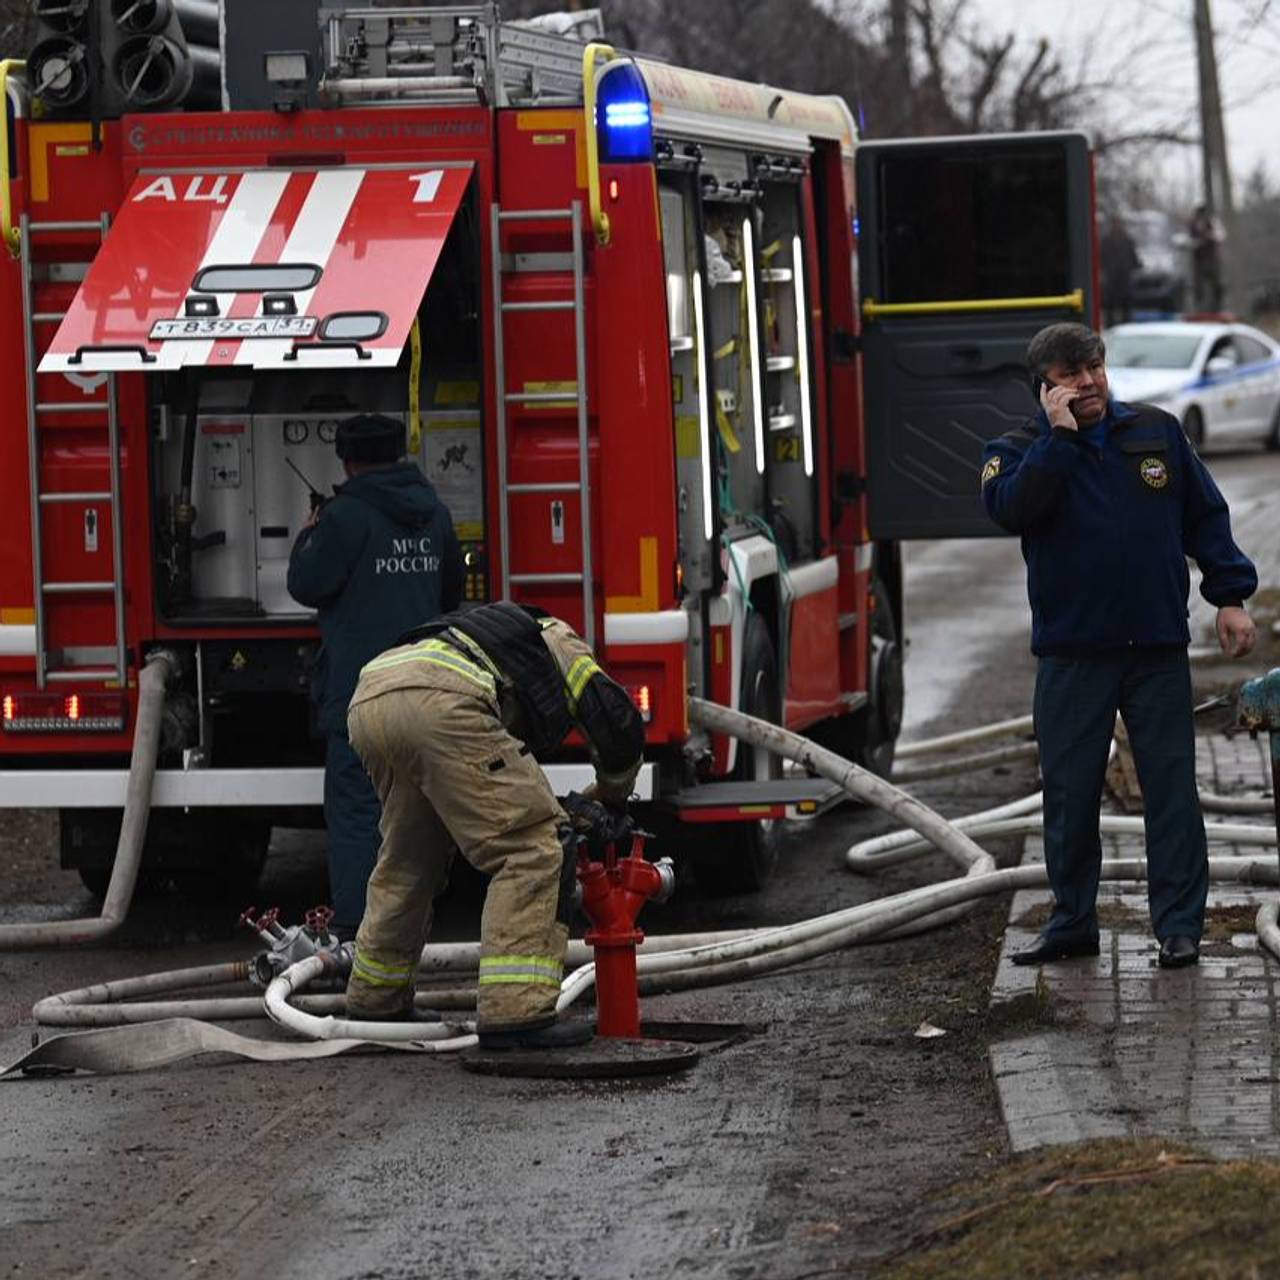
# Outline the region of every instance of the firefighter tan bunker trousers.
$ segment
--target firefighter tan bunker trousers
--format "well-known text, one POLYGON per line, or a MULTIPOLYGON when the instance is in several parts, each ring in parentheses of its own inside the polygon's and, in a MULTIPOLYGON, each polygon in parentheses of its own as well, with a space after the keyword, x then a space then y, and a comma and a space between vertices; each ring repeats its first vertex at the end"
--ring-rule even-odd
MULTIPOLYGON (((569 930, 556 920, 563 856, 556 825, 564 817, 541 769, 526 748, 502 727, 495 700, 442 672, 442 687, 393 684, 394 671, 382 670, 358 690, 349 713, 350 741, 366 766, 382 804, 381 846, 371 879, 348 990, 349 1010, 360 1015, 385 1016, 405 1010, 412 1002, 414 975, 431 926, 433 898, 445 885, 455 844, 477 869, 492 876, 482 914, 478 1020, 485 1031, 537 1024, 553 1019, 569 930)), ((421 680, 422 664, 405 662, 414 668, 410 679, 421 680)))

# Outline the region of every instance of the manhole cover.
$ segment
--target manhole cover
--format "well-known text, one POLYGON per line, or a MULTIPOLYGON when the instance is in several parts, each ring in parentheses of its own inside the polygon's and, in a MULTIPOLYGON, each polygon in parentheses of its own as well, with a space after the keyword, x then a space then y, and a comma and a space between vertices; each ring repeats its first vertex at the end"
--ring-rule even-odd
POLYGON ((569 1079, 592 1079, 660 1075, 690 1069, 700 1054, 695 1045, 674 1040, 597 1038, 579 1047, 554 1050, 502 1051, 465 1050, 459 1056, 464 1067, 471 1071, 489 1075, 569 1079))

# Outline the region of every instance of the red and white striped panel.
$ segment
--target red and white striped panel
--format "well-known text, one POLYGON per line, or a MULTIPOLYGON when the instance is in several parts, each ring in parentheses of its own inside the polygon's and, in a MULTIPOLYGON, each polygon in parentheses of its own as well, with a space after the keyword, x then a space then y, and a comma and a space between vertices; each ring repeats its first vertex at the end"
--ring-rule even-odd
POLYGON ((165 371, 187 366, 244 366, 290 370, 341 367, 367 368, 395 365, 470 179, 471 164, 446 167, 150 173, 137 178, 39 367, 41 373, 116 370, 165 371), (188 317, 185 304, 202 267, 308 264, 321 269, 315 286, 293 293, 296 315, 264 318, 261 292, 219 292, 216 317, 188 317), (385 314, 385 331, 354 346, 322 341, 325 317, 351 312, 385 314))

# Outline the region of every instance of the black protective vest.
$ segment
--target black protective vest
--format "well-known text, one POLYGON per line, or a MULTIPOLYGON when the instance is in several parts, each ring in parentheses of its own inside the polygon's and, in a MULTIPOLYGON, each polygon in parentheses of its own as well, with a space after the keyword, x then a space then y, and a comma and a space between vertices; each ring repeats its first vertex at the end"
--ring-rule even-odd
POLYGON ((518 700, 523 741, 535 755, 556 748, 574 727, 560 670, 544 641, 539 623, 525 608, 510 602, 500 601, 467 610, 446 614, 403 635, 398 643, 412 643, 453 630, 464 635, 482 650, 501 673, 504 693, 508 691, 518 700))

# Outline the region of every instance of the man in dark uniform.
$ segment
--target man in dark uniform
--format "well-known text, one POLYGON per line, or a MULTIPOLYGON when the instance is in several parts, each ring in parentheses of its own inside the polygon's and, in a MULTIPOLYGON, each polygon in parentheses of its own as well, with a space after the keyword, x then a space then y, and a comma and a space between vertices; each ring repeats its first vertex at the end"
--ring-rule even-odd
POLYGON ((1218 608, 1216 627, 1222 650, 1234 658, 1249 653, 1255 641, 1255 626, 1241 605, 1257 588, 1256 570, 1232 539, 1227 504, 1173 416, 1148 404, 1125 405, 1109 398, 1104 345, 1098 334, 1080 324, 1054 324, 1040 331, 1029 344, 1028 361, 1039 388, 1040 411, 1028 423, 987 444, 981 478, 983 503, 996 524, 1021 536, 1032 614, 1032 650, 1039 658, 1033 710, 1044 786, 1044 848, 1056 905, 1038 943, 1012 958, 1021 965, 1099 953, 1096 894, 1102 853, 1097 817, 1116 711, 1124 718, 1143 794, 1150 910, 1162 967, 1196 963, 1208 885, 1207 847, 1197 790, 1187 627, 1188 555, 1202 570, 1201 594, 1218 608))
POLYGON ((482 916, 477 1027, 482 1048, 558 1048, 589 1039, 589 1024, 557 1021, 556 1012, 574 890, 574 865, 563 850, 558 829, 566 820, 535 755, 554 749, 575 726, 582 731, 592 754, 597 802, 623 810, 642 762, 644 725, 628 693, 600 669, 587 645, 564 622, 502 601, 443 617, 416 630, 363 668, 349 712, 350 739, 372 778, 383 806, 383 838, 357 939, 348 989, 348 1017, 382 1019, 409 1015, 420 954, 430 930, 433 898, 446 881, 456 846, 473 866, 491 876, 482 916))
POLYGON ((1225 235, 1222 224, 1205 204, 1196 206, 1188 227, 1192 255, 1194 305, 1198 311, 1219 312, 1222 306, 1223 292, 1221 253, 1225 235))
POLYGON ((406 460, 404 423, 381 415, 359 415, 340 424, 335 445, 348 478, 302 530, 291 552, 287 589, 300 604, 317 609, 323 647, 315 678, 321 725, 327 738, 324 802, 334 926, 341 936, 352 936, 364 911, 366 887, 378 850, 380 809, 376 794, 347 738, 346 711, 361 667, 410 627, 458 606, 463 592, 464 565, 449 511, 416 465, 406 460))

